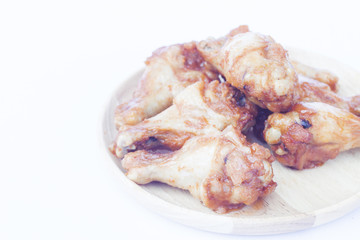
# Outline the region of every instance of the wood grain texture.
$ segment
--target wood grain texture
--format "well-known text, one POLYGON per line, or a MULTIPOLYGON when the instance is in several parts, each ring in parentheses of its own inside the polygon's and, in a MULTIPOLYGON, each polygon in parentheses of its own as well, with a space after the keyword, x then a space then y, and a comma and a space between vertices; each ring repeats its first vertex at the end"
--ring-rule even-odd
MULTIPOLYGON (((119 161, 112 156, 107 148, 117 135, 113 122, 114 110, 119 103, 130 97, 143 71, 142 69, 128 79, 117 89, 106 107, 102 122, 101 137, 106 158, 110 158, 119 168, 122 182, 118 183, 141 204, 146 205, 152 210, 168 218, 183 224, 208 231, 231 234, 254 235, 275 234, 300 230, 320 225, 338 218, 360 206, 360 148, 341 153, 335 160, 330 160, 321 167, 301 171, 293 170, 283 166, 277 162, 273 163, 275 181, 279 184, 274 193, 263 199, 258 200, 254 205, 245 207, 240 210, 223 215, 217 214, 202 205, 198 200, 194 198, 186 191, 174 188, 161 183, 156 183, 140 186, 127 179, 119 161)), ((340 77, 339 93, 344 96, 360 94, 360 73, 334 60, 308 52, 300 50, 290 50, 288 55, 292 58, 312 66, 327 69, 340 77)))

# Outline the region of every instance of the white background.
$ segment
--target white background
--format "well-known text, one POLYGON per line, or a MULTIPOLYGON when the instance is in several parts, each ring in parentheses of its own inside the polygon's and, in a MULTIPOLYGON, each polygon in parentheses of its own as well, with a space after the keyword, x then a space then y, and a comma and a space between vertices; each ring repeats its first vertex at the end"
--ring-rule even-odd
MULTIPOLYGON (((140 205, 119 186, 119 172, 109 159, 104 158, 99 140, 99 120, 104 105, 116 87, 128 76, 142 66, 144 61, 156 47, 193 40, 200 40, 209 36, 220 36, 241 24, 248 24, 252 30, 271 35, 277 42, 316 52, 338 60, 360 71, 360 13, 355 1, 198 1, 81 1, 77 0, 47 1, 9 1, 0 1, 0 235, 0 239, 236 239, 240 237, 205 232, 180 225, 157 215, 140 205)), ((309 230, 286 234, 262 237, 264 239, 331 239, 348 238, 360 239, 360 208, 334 222, 309 230)), ((256 239, 261 238, 242 236, 241 239, 256 239)))

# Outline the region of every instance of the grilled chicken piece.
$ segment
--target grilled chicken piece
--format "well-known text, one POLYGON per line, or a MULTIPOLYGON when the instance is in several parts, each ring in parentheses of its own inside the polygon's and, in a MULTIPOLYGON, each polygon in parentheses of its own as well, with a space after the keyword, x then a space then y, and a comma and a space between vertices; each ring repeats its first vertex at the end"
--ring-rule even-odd
POLYGON ((222 130, 230 124, 240 131, 245 131, 255 124, 254 119, 257 113, 255 105, 248 101, 240 91, 226 83, 221 83, 214 81, 207 83, 200 81, 188 87, 175 97, 173 105, 157 115, 133 126, 126 126, 120 131, 114 144, 110 149, 115 153, 117 157, 122 158, 127 152, 140 149, 163 148, 173 150, 179 149, 190 137, 203 134, 210 134, 215 131, 222 130))
POLYGON ((218 39, 211 39, 198 43, 198 48, 204 59, 213 64, 229 83, 244 93, 248 99, 263 108, 266 108, 273 112, 282 112, 287 110, 294 104, 295 90, 297 82, 297 76, 295 71, 288 59, 287 51, 279 44, 274 41, 270 36, 266 36, 258 33, 250 32, 233 31, 225 37, 218 39))
POLYGON ((330 87, 332 91, 336 92, 337 90, 338 77, 331 73, 325 70, 322 70, 314 68, 294 60, 290 60, 295 69, 297 73, 316 80, 326 84, 330 87))
POLYGON ((299 82, 296 90, 299 102, 322 102, 333 106, 339 108, 349 111, 358 116, 360 116, 360 95, 348 98, 346 97, 342 97, 338 95, 330 89, 329 85, 306 77, 298 74, 298 78, 299 82))
POLYGON ((272 179, 273 173, 271 163, 274 159, 269 150, 255 143, 253 144, 248 143, 243 135, 238 133, 231 125, 222 132, 218 131, 214 131, 208 134, 194 137, 190 139, 178 151, 161 152, 141 150, 134 152, 128 153, 122 161, 122 165, 127 172, 127 177, 135 182, 139 184, 146 184, 155 181, 163 182, 172 186, 187 190, 196 198, 200 200, 204 205, 220 213, 239 208, 245 204, 249 205, 253 203, 260 197, 265 196, 274 191, 276 184, 272 179))
POLYGON ((208 63, 202 58, 198 51, 194 42, 179 44, 161 48, 155 51, 151 57, 146 60, 146 68, 136 91, 134 92, 133 97, 130 101, 124 103, 117 107, 115 114, 115 123, 118 129, 125 125, 134 125, 145 119, 153 116, 162 111, 171 105, 174 97, 186 87, 197 81, 210 81, 218 78, 218 72, 208 63))
POLYGON ((339 153, 353 148, 360 147, 360 118, 345 110, 340 109, 324 103, 315 102, 309 103, 300 103, 295 105, 290 112, 284 114, 276 113, 270 115, 266 123, 264 134, 264 138, 271 147, 278 161, 287 166, 298 169, 311 168, 322 165, 325 161, 335 158, 339 153))

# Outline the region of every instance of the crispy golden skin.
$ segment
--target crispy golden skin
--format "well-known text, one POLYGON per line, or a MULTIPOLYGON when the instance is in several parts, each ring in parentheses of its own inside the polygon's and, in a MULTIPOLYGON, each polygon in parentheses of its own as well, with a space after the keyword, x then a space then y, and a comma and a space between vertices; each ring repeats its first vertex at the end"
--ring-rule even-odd
POLYGON ((153 116, 170 106, 174 97, 188 86, 197 81, 210 81, 218 78, 218 72, 208 63, 202 58, 198 51, 194 42, 179 44, 161 48, 155 51, 151 57, 147 59, 145 71, 135 92, 132 99, 118 106, 115 113, 115 123, 118 129, 125 125, 133 125, 138 123, 145 119, 153 116))
POLYGON ((255 202, 259 198, 267 195, 274 191, 276 184, 273 180, 273 174, 271 163, 274 159, 269 150, 257 144, 251 144, 246 141, 245 137, 236 131, 232 126, 228 126, 223 132, 215 131, 209 134, 194 137, 188 140, 179 150, 175 151, 161 152, 141 150, 127 154, 121 164, 127 172, 127 177, 139 184, 145 184, 154 181, 162 182, 172 186, 187 190, 196 198, 200 200, 204 205, 220 213, 222 213, 242 207, 244 204, 249 205, 255 202))
POLYGON ((298 169, 312 168, 321 165, 329 159, 335 158, 340 152, 354 148, 360 147, 360 118, 345 110, 337 108, 327 104, 318 102, 313 102, 309 103, 299 103, 294 106, 290 112, 284 114, 276 113, 270 115, 266 123, 264 134, 264 139, 271 147, 278 161, 285 165, 298 169))

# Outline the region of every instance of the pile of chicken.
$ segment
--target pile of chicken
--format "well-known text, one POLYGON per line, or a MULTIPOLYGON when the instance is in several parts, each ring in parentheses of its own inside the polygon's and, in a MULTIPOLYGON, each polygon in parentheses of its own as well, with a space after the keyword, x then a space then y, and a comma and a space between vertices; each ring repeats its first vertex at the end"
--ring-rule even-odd
POLYGON ((222 38, 174 45, 156 50, 146 62, 146 69, 131 100, 118 106, 115 113, 115 123, 119 133, 110 149, 121 161, 128 178, 139 184, 144 184, 154 181, 163 182, 172 186, 187 190, 207 207, 221 213, 254 203, 259 197, 265 196, 274 191, 276 184, 273 180, 272 162, 276 159, 284 165, 298 169, 312 168, 323 164, 326 160, 335 158, 340 152, 360 146, 360 96, 345 98, 336 94, 338 78, 330 73, 289 60, 286 50, 269 36, 249 31, 248 26, 240 26, 222 38), (252 131, 269 145, 272 151, 256 143, 249 143, 244 135, 252 131))

